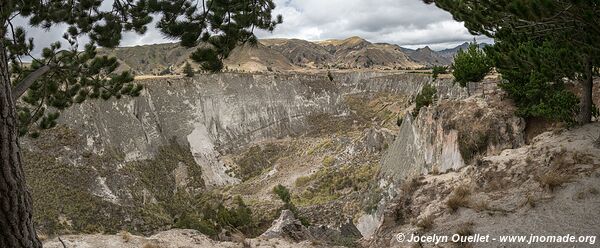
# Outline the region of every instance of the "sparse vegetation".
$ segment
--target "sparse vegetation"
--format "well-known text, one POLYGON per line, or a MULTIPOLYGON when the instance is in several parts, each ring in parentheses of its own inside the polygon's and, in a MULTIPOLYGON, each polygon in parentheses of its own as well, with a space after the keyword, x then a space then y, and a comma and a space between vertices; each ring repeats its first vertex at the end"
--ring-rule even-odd
POLYGON ((310 225, 309 221, 305 218, 303 217, 299 214, 299 210, 297 208, 291 200, 291 195, 288 189, 284 186, 280 184, 276 186, 275 186, 273 190, 274 193, 278 196, 280 200, 284 202, 284 204, 283 208, 286 209, 290 210, 294 215, 302 224, 306 226, 310 225))
POLYGON ((422 185, 419 179, 420 178, 415 177, 413 178, 412 178, 404 180, 404 181, 401 186, 401 189, 404 194, 410 195, 413 193, 422 185))
POLYGON ((479 200, 474 203, 472 207, 473 207, 473 209, 479 212, 490 210, 489 203, 488 201, 483 200, 479 200))
POLYGON ((175 227, 185 229, 195 229, 209 236, 214 237, 224 229, 237 230, 242 232, 248 235, 253 236, 260 234, 262 232, 257 228, 258 224, 254 219, 251 209, 246 205, 241 197, 237 196, 232 200, 235 206, 230 208, 225 207, 222 202, 215 201, 214 199, 207 198, 199 201, 203 202, 199 208, 200 209, 188 210, 182 213, 180 218, 175 222, 175 227))
POLYGON ((489 141, 489 135, 487 132, 488 130, 471 129, 470 131, 463 131, 459 132, 458 143, 459 147, 459 151, 466 164, 469 163, 476 157, 476 155, 484 153, 487 149, 489 141))
POLYGON ((526 197, 525 201, 525 205, 527 205, 532 208, 535 208, 537 204, 537 200, 538 200, 536 197, 531 194, 528 194, 526 197))
POLYGON ((144 248, 162 248, 161 246, 155 243, 146 243, 141 247, 144 248))
POLYGON ((335 158, 331 156, 326 156, 324 157, 322 162, 323 166, 328 167, 329 167, 333 166, 335 162, 335 158))
POLYGON ((251 147, 247 150, 236 160, 237 168, 234 169, 235 175, 245 181, 259 175, 266 169, 272 167, 274 164, 286 150, 285 147, 278 146, 278 145, 270 143, 262 146, 256 145, 251 147))
POLYGON ((545 173, 538 177, 537 176, 537 180, 542 186, 543 187, 547 188, 551 191, 553 191, 557 188, 560 187, 564 184, 571 181, 571 176, 560 172, 555 170, 552 170, 545 173))
POLYGON ((466 237, 471 236, 474 234, 473 227, 474 223, 472 222, 466 222, 461 225, 458 228, 455 232, 457 234, 461 237, 461 241, 458 242, 459 245, 463 247, 467 246, 468 243, 466 242, 462 242, 463 237, 466 237))
POLYGON ((466 207, 469 205, 470 201, 469 196, 470 198, 471 191, 466 185, 463 185, 456 187, 452 193, 450 195, 447 201, 446 200, 446 204, 451 211, 454 212, 460 208, 461 207, 466 207))
POLYGON ((119 234, 125 243, 127 243, 131 241, 132 239, 132 235, 127 231, 122 231, 120 232, 119 233, 119 234))
POLYGON ((188 62, 186 62, 183 69, 183 72, 186 77, 194 77, 194 73, 195 74, 193 69, 190 63, 188 62))
POLYGON ((398 108, 405 108, 408 104, 408 99, 403 95, 387 93, 374 93, 370 94, 353 94, 345 97, 345 102, 353 112, 353 117, 357 122, 357 124, 370 125, 373 123, 384 123, 385 126, 391 127, 397 124, 398 113, 392 110, 398 108))
POLYGON ((433 215, 428 215, 420 219, 416 224, 416 226, 421 228, 422 230, 426 231, 430 230, 433 226, 434 224, 435 216, 433 215))
POLYGON ((374 179, 379 169, 378 165, 366 164, 368 165, 345 165, 332 167, 324 167, 314 174, 303 180, 306 189, 294 199, 299 205, 313 205, 325 203, 343 196, 341 192, 345 189, 351 189, 356 192, 366 192, 370 189, 371 183, 374 179))

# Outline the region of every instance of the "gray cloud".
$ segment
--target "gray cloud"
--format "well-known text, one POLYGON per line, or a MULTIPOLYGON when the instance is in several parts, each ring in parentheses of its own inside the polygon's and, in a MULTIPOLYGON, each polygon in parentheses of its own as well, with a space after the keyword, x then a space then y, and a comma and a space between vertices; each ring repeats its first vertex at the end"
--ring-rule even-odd
MULTIPOLYGON (((466 29, 462 23, 454 21, 450 14, 432 5, 426 5, 420 0, 282 0, 274 0, 278 5, 275 13, 284 15, 284 22, 273 33, 263 32, 258 32, 258 36, 262 38, 297 38, 309 40, 341 39, 353 36, 360 36, 370 41, 391 43, 413 48, 428 45, 436 50, 454 46, 474 38, 466 29)), ((477 37, 478 41, 491 42, 490 38, 482 37, 477 37)))
MULTIPOLYGON (((455 46, 466 41, 472 40, 473 36, 464 28, 463 24, 453 20, 450 14, 434 6, 425 4, 420 0, 275 0, 277 6, 275 13, 284 15, 284 23, 278 26, 273 33, 261 31, 256 32, 259 38, 296 38, 308 40, 341 39, 353 36, 360 36, 372 42, 383 42, 396 44, 411 48, 421 47, 428 45, 434 49, 441 49, 455 46)), ((28 37, 34 37, 36 42, 36 54, 53 42, 60 41, 67 26, 56 26, 49 30, 27 27, 28 37)), ((175 42, 166 38, 155 28, 154 22, 144 35, 125 33, 120 46, 129 46, 170 42, 175 42)), ((27 20, 17 19, 15 23, 18 26, 26 26, 27 20)), ((489 38, 477 37, 481 42, 492 42, 489 38)), ((109 7, 112 1, 104 1, 103 7, 109 7)), ((84 43, 89 40, 83 36, 79 43, 84 43)))

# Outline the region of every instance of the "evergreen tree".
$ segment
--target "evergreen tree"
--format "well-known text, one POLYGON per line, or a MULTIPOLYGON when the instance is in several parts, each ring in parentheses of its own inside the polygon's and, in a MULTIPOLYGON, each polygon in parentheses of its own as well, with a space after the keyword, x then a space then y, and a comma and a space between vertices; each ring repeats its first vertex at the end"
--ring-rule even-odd
POLYGON ((59 111, 86 100, 98 98, 106 99, 140 95, 142 87, 133 82, 133 77, 129 72, 115 73, 119 62, 114 58, 96 56, 96 46, 113 48, 119 44, 123 32, 132 31, 140 34, 145 33, 154 13, 161 17, 157 27, 168 37, 179 39, 182 46, 196 46, 206 41, 191 57, 206 69, 216 71, 222 68, 222 59, 226 58, 234 47, 245 42, 256 43, 253 29, 271 30, 282 21, 281 17, 273 18, 270 12, 276 7, 271 0, 244 1, 224 0, 114 0, 110 9, 99 8, 103 1, 93 0, 58 0, 50 1, 28 0, 1 0, 0 5, 0 200, 3 204, 0 214, 0 247, 41 247, 32 222, 32 203, 25 183, 18 142, 19 136, 28 133, 37 136, 35 130, 55 127, 59 111), (63 37, 70 47, 63 49, 59 43, 54 43, 49 47, 44 49, 40 57, 33 56, 34 41, 26 36, 25 28, 15 26, 14 19, 17 15, 29 21, 27 25, 49 29, 61 24, 69 27, 63 37), (81 52, 76 39, 87 34, 91 41, 81 52), (28 58, 33 61, 29 67, 21 61, 28 58))
MULTIPOLYGON (((499 58, 496 67, 502 72, 534 71, 533 82, 528 83, 508 81, 516 87, 539 85, 536 91, 544 91, 552 85, 561 85, 562 78, 551 81, 545 81, 553 78, 556 73, 546 74, 549 70, 539 70, 548 60, 559 60, 564 59, 572 63, 563 63, 563 68, 555 68, 566 78, 579 81, 583 89, 579 114, 579 122, 584 123, 590 122, 593 111, 592 92, 594 67, 599 67, 600 61, 600 0, 531 0, 527 1, 519 0, 423 0, 427 3, 434 3, 439 7, 450 12, 456 20, 463 21, 471 33, 486 35, 495 39, 497 48, 495 58, 499 58), (569 54, 565 58, 557 57, 541 57, 542 52, 535 46, 546 44, 549 48, 552 42, 554 47, 569 49, 569 54), (527 54, 527 56, 518 56, 514 51, 527 54), (532 44, 533 46, 521 46, 521 44, 532 44)), ((555 89, 548 94, 555 98, 560 98, 566 95, 564 91, 555 89)), ((517 100, 521 95, 510 95, 517 100)), ((528 73, 528 77, 533 77, 528 73)), ((540 101, 536 104, 544 103, 540 101)))
POLYGON ((454 59, 453 68, 453 75, 455 79, 462 87, 466 87, 468 82, 478 82, 482 80, 490 71, 492 67, 491 62, 487 56, 486 53, 479 49, 478 45, 476 43, 472 43, 467 49, 466 51, 460 50, 457 54, 454 59))
POLYGON ((183 69, 183 71, 186 77, 193 77, 194 75, 194 71, 190 64, 187 61, 183 69))

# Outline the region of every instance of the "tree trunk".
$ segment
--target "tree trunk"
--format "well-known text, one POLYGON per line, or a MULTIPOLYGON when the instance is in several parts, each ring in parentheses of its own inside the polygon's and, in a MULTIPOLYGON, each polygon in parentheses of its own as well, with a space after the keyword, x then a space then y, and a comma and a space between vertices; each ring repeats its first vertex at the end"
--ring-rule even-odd
POLYGON ((0 168, 0 247, 13 248, 32 248, 43 247, 38 239, 33 225, 32 214, 32 204, 31 197, 26 187, 26 183, 21 163, 21 156, 18 138, 16 112, 15 104, 12 97, 7 54, 5 45, 0 38, 0 168))
POLYGON ((593 90, 593 69, 591 59, 589 59, 586 61, 584 77, 582 81, 582 98, 580 114, 579 122, 582 124, 590 123, 592 119, 593 98, 592 94, 593 90))

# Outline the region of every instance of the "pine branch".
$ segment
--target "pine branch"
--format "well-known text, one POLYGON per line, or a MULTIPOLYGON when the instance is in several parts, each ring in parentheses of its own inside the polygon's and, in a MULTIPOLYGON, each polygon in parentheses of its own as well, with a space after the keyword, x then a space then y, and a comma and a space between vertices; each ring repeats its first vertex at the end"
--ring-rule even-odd
POLYGON ((13 96, 13 100, 16 100, 25 93, 27 89, 32 86, 34 82, 45 74, 51 69, 51 65, 44 65, 35 71, 31 73, 24 79, 15 86, 12 90, 13 96))

